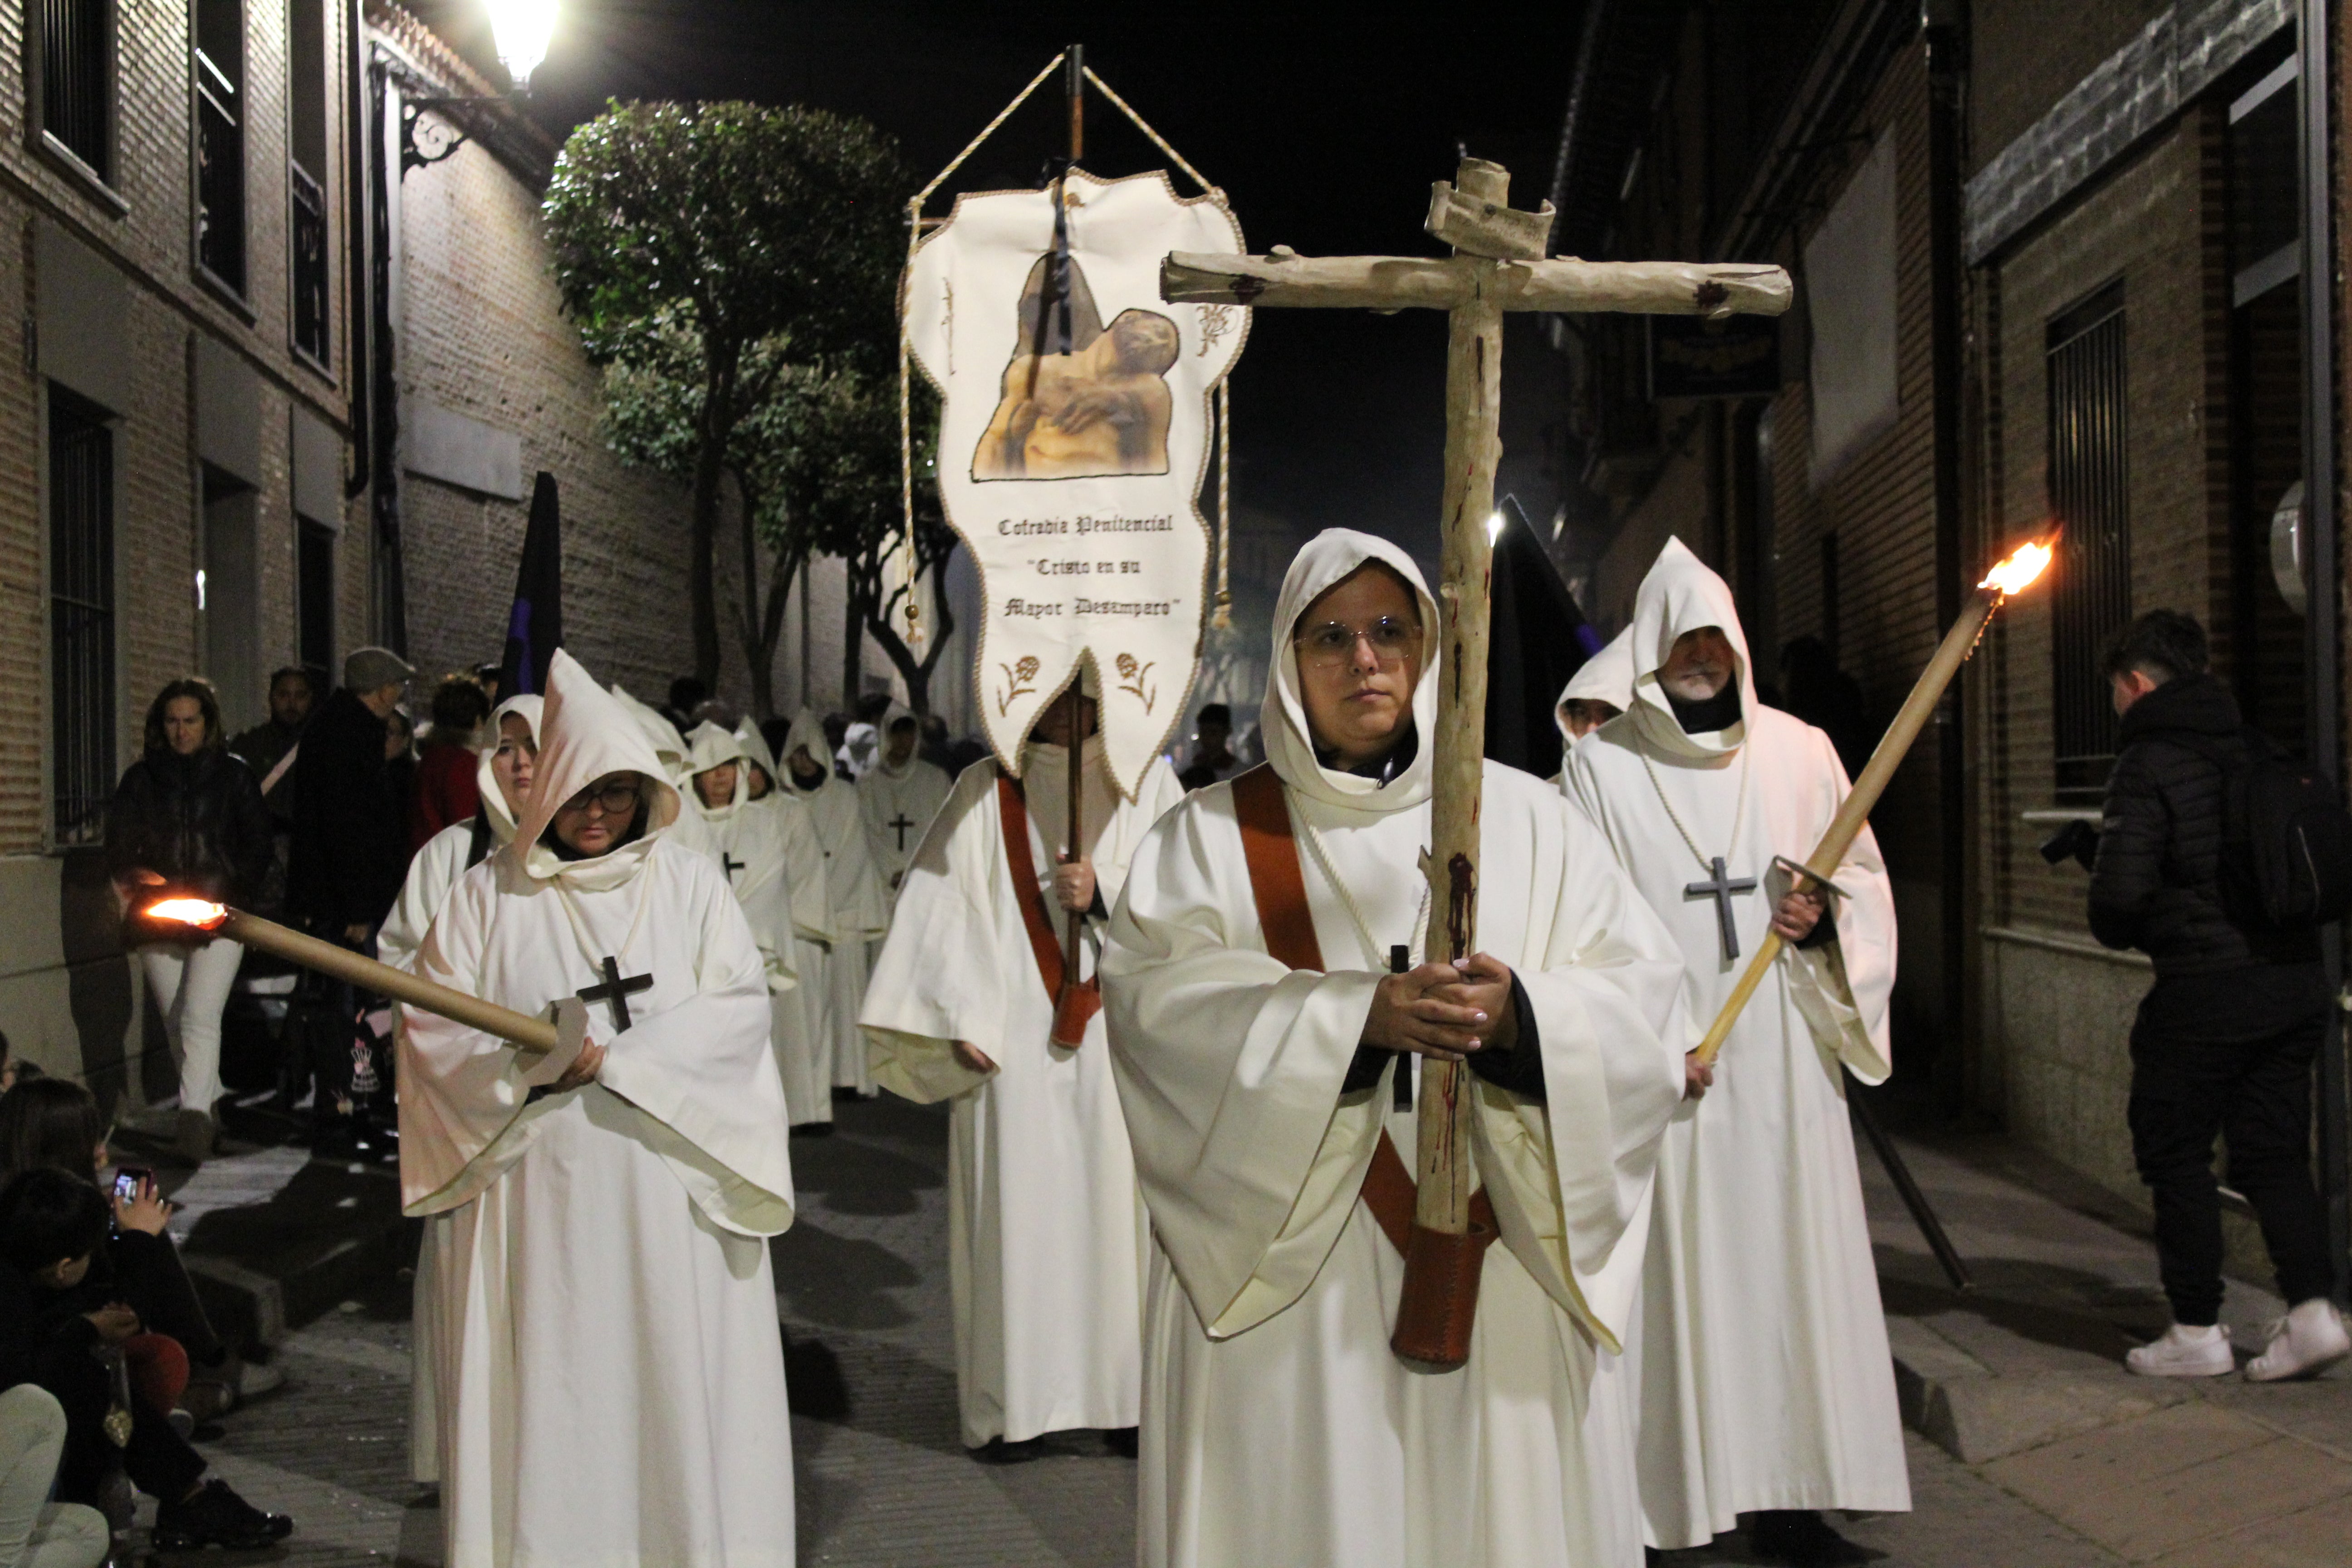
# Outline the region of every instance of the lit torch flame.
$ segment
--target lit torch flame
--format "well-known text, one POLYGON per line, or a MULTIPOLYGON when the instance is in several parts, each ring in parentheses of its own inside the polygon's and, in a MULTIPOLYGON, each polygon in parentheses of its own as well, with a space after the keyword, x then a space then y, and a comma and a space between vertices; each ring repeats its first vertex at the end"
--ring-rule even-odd
POLYGON ((2004 597, 2019 594, 2036 581, 2054 557, 2054 540, 2029 542, 1994 566, 1978 586, 1990 589, 2004 597))
POLYGON ((152 919, 182 922, 209 931, 217 929, 226 918, 227 910, 225 905, 191 898, 177 898, 161 900, 149 906, 145 912, 152 919))

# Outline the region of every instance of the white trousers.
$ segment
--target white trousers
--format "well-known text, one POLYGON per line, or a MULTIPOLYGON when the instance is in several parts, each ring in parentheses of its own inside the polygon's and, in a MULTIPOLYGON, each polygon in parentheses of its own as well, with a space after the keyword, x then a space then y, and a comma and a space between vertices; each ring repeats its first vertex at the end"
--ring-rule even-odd
POLYGON ((208 944, 192 948, 165 942, 138 949, 147 984, 165 1022, 170 1039, 181 1057, 181 1108, 209 1112, 223 1092, 220 1078, 221 1017, 245 950, 236 942, 216 938, 208 944))
POLYGON ((0 1393, 0 1568, 96 1568, 107 1559, 111 1544, 107 1521, 98 1510, 78 1504, 53 1504, 48 1501, 67 1434, 67 1418, 56 1397, 36 1384, 23 1383, 0 1393))

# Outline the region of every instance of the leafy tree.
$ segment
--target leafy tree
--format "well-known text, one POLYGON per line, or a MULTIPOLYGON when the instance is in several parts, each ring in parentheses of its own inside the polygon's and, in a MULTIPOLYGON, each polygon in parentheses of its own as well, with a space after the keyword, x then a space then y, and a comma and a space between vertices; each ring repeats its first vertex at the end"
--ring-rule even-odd
POLYGON ((899 424, 895 378, 871 362, 803 383, 802 439, 792 445, 786 477, 787 510, 817 548, 844 561, 847 584, 844 692, 856 690, 863 636, 871 634, 906 681, 910 705, 919 715, 929 712, 929 685, 955 627, 952 614, 941 594, 923 656, 917 657, 891 619, 926 578, 937 584, 957 542, 940 507, 933 474, 938 416, 936 395, 919 376, 914 381, 912 414, 916 434, 913 545, 914 569, 906 584, 886 586, 886 565, 908 535, 900 484, 899 424))
MULTIPOLYGON (((606 366, 615 441, 625 454, 679 476, 692 484, 689 580, 697 675, 715 687, 720 660, 714 558, 725 482, 731 473, 742 489, 746 655, 761 640, 772 656, 791 572, 757 573, 760 520, 770 504, 774 441, 792 428, 792 415, 778 408, 806 368, 869 353, 895 331, 892 293, 905 242, 898 200, 911 182, 893 142, 865 121, 816 110, 731 103, 614 103, 572 133, 557 163, 544 207, 559 291, 593 361, 606 366)), ((768 661, 753 658, 754 682, 765 688, 768 661)))

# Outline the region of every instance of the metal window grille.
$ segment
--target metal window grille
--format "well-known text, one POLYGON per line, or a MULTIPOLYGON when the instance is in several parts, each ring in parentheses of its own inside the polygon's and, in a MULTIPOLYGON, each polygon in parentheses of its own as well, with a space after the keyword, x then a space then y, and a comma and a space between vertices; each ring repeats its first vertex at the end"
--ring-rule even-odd
POLYGON ((199 262, 215 279, 242 295, 246 286, 246 179, 243 116, 243 19, 241 0, 200 0, 194 63, 197 176, 197 250, 199 262))
POLYGON ((100 842, 115 774, 115 647, 112 525, 114 469, 110 431, 95 413, 53 389, 49 425, 50 595, 54 836, 61 847, 100 842))
POLYGON ((111 179, 109 128, 111 33, 110 0, 39 0, 42 129, 102 179, 111 179))
POLYGON ((2119 280, 2052 321, 2048 331, 2048 486, 2051 509, 2064 529, 2052 591, 2054 758, 2060 798, 2088 798, 2102 791, 2116 752, 2117 723, 2099 667, 2106 642, 2130 618, 2126 332, 2123 285, 2119 280))
POLYGON ((329 363, 329 300, 328 226, 322 187, 297 163, 289 162, 289 181, 294 347, 322 367, 329 363))

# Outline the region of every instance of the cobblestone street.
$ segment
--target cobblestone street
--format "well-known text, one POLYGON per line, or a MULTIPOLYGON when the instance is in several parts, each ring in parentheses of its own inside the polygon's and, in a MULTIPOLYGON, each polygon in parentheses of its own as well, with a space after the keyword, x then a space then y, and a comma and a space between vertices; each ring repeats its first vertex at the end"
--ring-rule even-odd
MULTIPOLYGON (((946 1268, 945 1115, 890 1100, 845 1107, 836 1136, 794 1142, 801 1217, 775 1247, 782 1316, 796 1345, 814 1340, 836 1356, 851 1396, 845 1420, 794 1419, 801 1562, 845 1568, 951 1568, 984 1564, 1107 1568, 1132 1562, 1133 1463, 1108 1453, 1093 1434, 1074 1435, 1034 1463, 1001 1468, 974 1464, 958 1441, 946 1268)), ((228 1418, 209 1450, 221 1473, 257 1503, 293 1513, 300 1527, 286 1551, 208 1563, 282 1563, 305 1568, 440 1562, 437 1504, 405 1475, 408 1287, 386 1274, 373 1288, 294 1329, 279 1350, 286 1384, 228 1418)), ((2160 1555, 2099 1544, 2105 1532, 2071 1497, 2048 1497, 2049 1513, 2024 1501, 2042 1464, 1971 1467, 1913 1432, 1906 1436, 1916 1511, 1849 1522, 1844 1528, 1895 1568, 2103 1568, 2160 1555)), ((1872 1204, 1880 1224, 1882 1264, 1905 1272, 1916 1242, 1872 1168, 1872 1204)), ((288 1151, 243 1156, 254 1178, 248 1201, 297 1173, 288 1151)), ((2340 1411, 2352 1386, 2336 1378, 2275 1403, 2309 1411, 2340 1411)), ((1752 1563, 1733 1536, 1708 1551, 1670 1554, 1673 1568, 1752 1563)), ((2185 1515, 2194 1505, 2174 1480, 2132 1508, 2156 1519, 2185 1515)), ((2314 1568, 2342 1561, 2284 1550, 2210 1560, 2314 1568)), ((206 1168, 192 1194, 239 1194, 235 1160, 206 1168)), ((1956 1168, 1931 1159, 1920 1168, 1958 1205, 1956 1168)), ((1980 1258, 2004 1245, 1993 1233, 1960 1232, 1980 1258)), ((2326 1415, 2309 1422, 2324 1454, 2340 1421, 2326 1415)), ((2137 1256, 2130 1237, 2106 1231, 2117 1257, 2137 1256)), ((2097 1239, 2087 1230, 2068 1239, 2079 1256, 2097 1239)), ((2215 1396, 2243 1404, 2237 1384, 2215 1396)), ((2067 1464, 2063 1444, 2042 1451, 2067 1464)))

